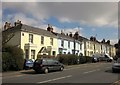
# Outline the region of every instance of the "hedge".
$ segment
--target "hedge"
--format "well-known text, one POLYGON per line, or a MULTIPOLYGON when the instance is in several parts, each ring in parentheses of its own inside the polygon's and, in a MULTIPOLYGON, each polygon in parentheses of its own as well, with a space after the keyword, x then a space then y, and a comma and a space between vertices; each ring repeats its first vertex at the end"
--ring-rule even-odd
POLYGON ((3 46, 2 59, 2 66, 3 70, 2 68, 3 71, 16 70, 22 70, 24 65, 24 60, 23 53, 22 49, 21 49, 17 47, 9 46, 5 46, 4 48, 3 46))
POLYGON ((57 57, 60 62, 66 65, 70 65, 81 64, 89 62, 92 62, 92 58, 88 56, 79 56, 71 54, 59 54, 61 55, 57 55, 59 56, 57 57), (79 60, 79 61, 78 62, 78 60, 79 60))
POLYGON ((11 64, 11 56, 9 52, 2 52, 2 70, 5 71, 9 70, 10 68, 10 64, 11 66, 10 62, 11 64))
POLYGON ((78 64, 78 56, 76 55, 71 54, 67 54, 67 55, 62 54, 58 56, 58 60, 62 63, 67 65, 71 65, 78 64))

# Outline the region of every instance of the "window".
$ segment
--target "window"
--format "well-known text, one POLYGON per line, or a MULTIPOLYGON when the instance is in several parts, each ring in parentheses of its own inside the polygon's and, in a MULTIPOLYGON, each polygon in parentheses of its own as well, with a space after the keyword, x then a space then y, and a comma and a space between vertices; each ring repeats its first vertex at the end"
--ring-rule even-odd
POLYGON ((53 45, 53 38, 50 38, 50 44, 53 45))
POLYGON ((26 59, 29 59, 29 56, 28 49, 25 50, 25 55, 26 59))
POLYGON ((33 43, 33 34, 29 34, 29 42, 32 43, 33 43))
POLYGON ((102 49, 102 44, 101 46, 101 51, 102 49))
POLYGON ((31 50, 31 59, 35 59, 35 50, 31 50))
POLYGON ((68 41, 68 48, 70 48, 70 41, 68 41))
POLYGON ((82 44, 80 44, 80 50, 82 50, 82 44))
POLYGON ((65 41, 61 40, 61 46, 64 46, 64 42, 65 41))
POLYGON ((55 56, 56 54, 55 50, 54 52, 53 50, 52 55, 55 56))
POLYGON ((22 36, 24 36, 24 33, 22 33, 22 36))
POLYGON ((87 46, 89 49, 89 42, 86 44, 88 44, 87 46))
POLYGON ((45 37, 41 36, 41 44, 44 44, 44 38, 45 37))

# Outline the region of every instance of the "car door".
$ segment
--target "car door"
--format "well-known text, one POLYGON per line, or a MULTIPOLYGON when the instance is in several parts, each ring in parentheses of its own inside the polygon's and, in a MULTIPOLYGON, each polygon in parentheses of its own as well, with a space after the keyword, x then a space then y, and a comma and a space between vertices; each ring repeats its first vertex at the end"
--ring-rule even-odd
POLYGON ((54 60, 54 70, 59 70, 60 68, 60 63, 58 61, 54 60))
POLYGON ((48 62, 47 66, 50 71, 53 70, 54 70, 54 64, 53 60, 49 59, 47 61, 47 64, 48 62))

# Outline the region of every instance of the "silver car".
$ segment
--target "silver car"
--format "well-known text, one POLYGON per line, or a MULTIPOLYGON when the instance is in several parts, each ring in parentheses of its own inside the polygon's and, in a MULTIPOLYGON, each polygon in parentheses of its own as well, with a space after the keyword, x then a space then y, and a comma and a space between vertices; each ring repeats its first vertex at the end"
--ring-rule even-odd
POLYGON ((112 71, 115 72, 120 72, 120 58, 118 58, 117 61, 114 62, 112 66, 112 71))
POLYGON ((33 68, 34 60, 35 59, 28 59, 27 61, 26 59, 25 66, 26 71, 27 70, 31 68, 33 68))

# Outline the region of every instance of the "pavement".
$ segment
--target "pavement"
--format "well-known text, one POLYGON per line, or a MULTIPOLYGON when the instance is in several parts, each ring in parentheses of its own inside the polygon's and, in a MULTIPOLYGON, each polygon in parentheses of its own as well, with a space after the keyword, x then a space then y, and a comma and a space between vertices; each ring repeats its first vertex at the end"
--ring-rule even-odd
POLYGON ((38 84, 48 83, 46 84, 53 83, 51 84, 58 83, 56 84, 61 83, 69 83, 76 84, 78 83, 84 85, 99 85, 97 84, 106 85, 120 85, 120 74, 118 73, 112 73, 111 67, 112 65, 112 63, 104 62, 101 62, 97 63, 91 63, 76 65, 69 66, 65 66, 65 67, 64 71, 60 72, 62 71, 51 72, 47 74, 37 74, 34 70, 30 69, 32 70, 25 70, 14 72, 4 72, 2 75, 2 82, 3 84, 7 83, 11 84, 9 83, 19 83, 23 84, 27 83, 38 84))

